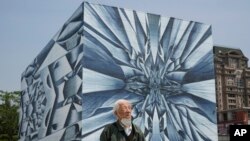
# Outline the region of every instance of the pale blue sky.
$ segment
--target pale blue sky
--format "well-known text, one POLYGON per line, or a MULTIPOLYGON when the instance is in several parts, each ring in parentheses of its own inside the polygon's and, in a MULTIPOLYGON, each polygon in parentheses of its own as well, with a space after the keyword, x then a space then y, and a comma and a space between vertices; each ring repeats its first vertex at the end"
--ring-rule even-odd
MULTIPOLYGON (((0 90, 14 91, 15 90, 21 90, 21 74, 25 69, 33 60, 48 42, 56 33, 80 5, 84 0, 0 0, 0 90)), ((124 8, 136 10, 144 12, 159 14, 163 16, 174 17, 190 21, 196 21, 212 25, 214 44, 228 47, 241 49, 250 60, 250 0, 86 0, 92 3, 97 3, 124 8)))

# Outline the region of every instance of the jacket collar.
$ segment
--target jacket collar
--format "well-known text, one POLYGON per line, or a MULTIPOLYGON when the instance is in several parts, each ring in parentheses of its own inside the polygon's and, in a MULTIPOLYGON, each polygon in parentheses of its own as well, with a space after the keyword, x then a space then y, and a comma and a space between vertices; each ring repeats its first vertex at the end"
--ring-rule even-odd
POLYGON ((124 131, 124 129, 121 125, 119 121, 117 119, 116 124, 116 125, 119 131, 124 131))

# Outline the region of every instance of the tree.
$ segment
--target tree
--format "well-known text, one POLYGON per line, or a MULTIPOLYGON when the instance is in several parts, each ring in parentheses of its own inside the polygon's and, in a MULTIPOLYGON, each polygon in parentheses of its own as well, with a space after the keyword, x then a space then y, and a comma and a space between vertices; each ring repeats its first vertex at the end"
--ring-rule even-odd
POLYGON ((19 114, 18 113, 20 97, 20 92, 2 92, 4 93, 0 93, 0 134, 3 135, 7 136, 7 140, 9 141, 13 141, 17 139, 13 138, 18 134, 18 118, 19 114))

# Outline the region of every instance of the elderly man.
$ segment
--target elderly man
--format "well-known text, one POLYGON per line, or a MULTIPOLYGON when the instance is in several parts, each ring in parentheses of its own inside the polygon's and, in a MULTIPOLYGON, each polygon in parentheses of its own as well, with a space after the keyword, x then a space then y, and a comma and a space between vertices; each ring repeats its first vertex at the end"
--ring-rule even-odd
POLYGON ((130 102, 126 100, 122 99, 119 99, 121 100, 116 101, 114 106, 113 111, 116 117, 117 117, 117 121, 113 123, 106 126, 101 134, 100 139, 100 141, 145 141, 145 138, 143 133, 142 132, 139 127, 132 123, 132 118, 131 114, 132 110, 132 106, 130 102))

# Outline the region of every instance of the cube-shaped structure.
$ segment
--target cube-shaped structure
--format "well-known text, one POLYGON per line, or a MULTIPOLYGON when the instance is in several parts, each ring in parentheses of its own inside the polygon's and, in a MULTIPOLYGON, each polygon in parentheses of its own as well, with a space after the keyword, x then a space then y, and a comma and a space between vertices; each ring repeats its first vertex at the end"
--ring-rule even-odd
POLYGON ((187 21, 171 17, 164 17, 159 15, 134 11, 121 8, 92 4, 84 2, 28 67, 22 75, 22 86, 20 128, 20 141, 43 140, 63 141, 72 140, 97 141, 104 126, 116 120, 112 112, 113 103, 119 99, 127 99, 133 103, 133 122, 139 126, 144 133, 146 140, 151 141, 217 141, 217 132, 214 67, 213 60, 211 26, 199 22, 187 21))

